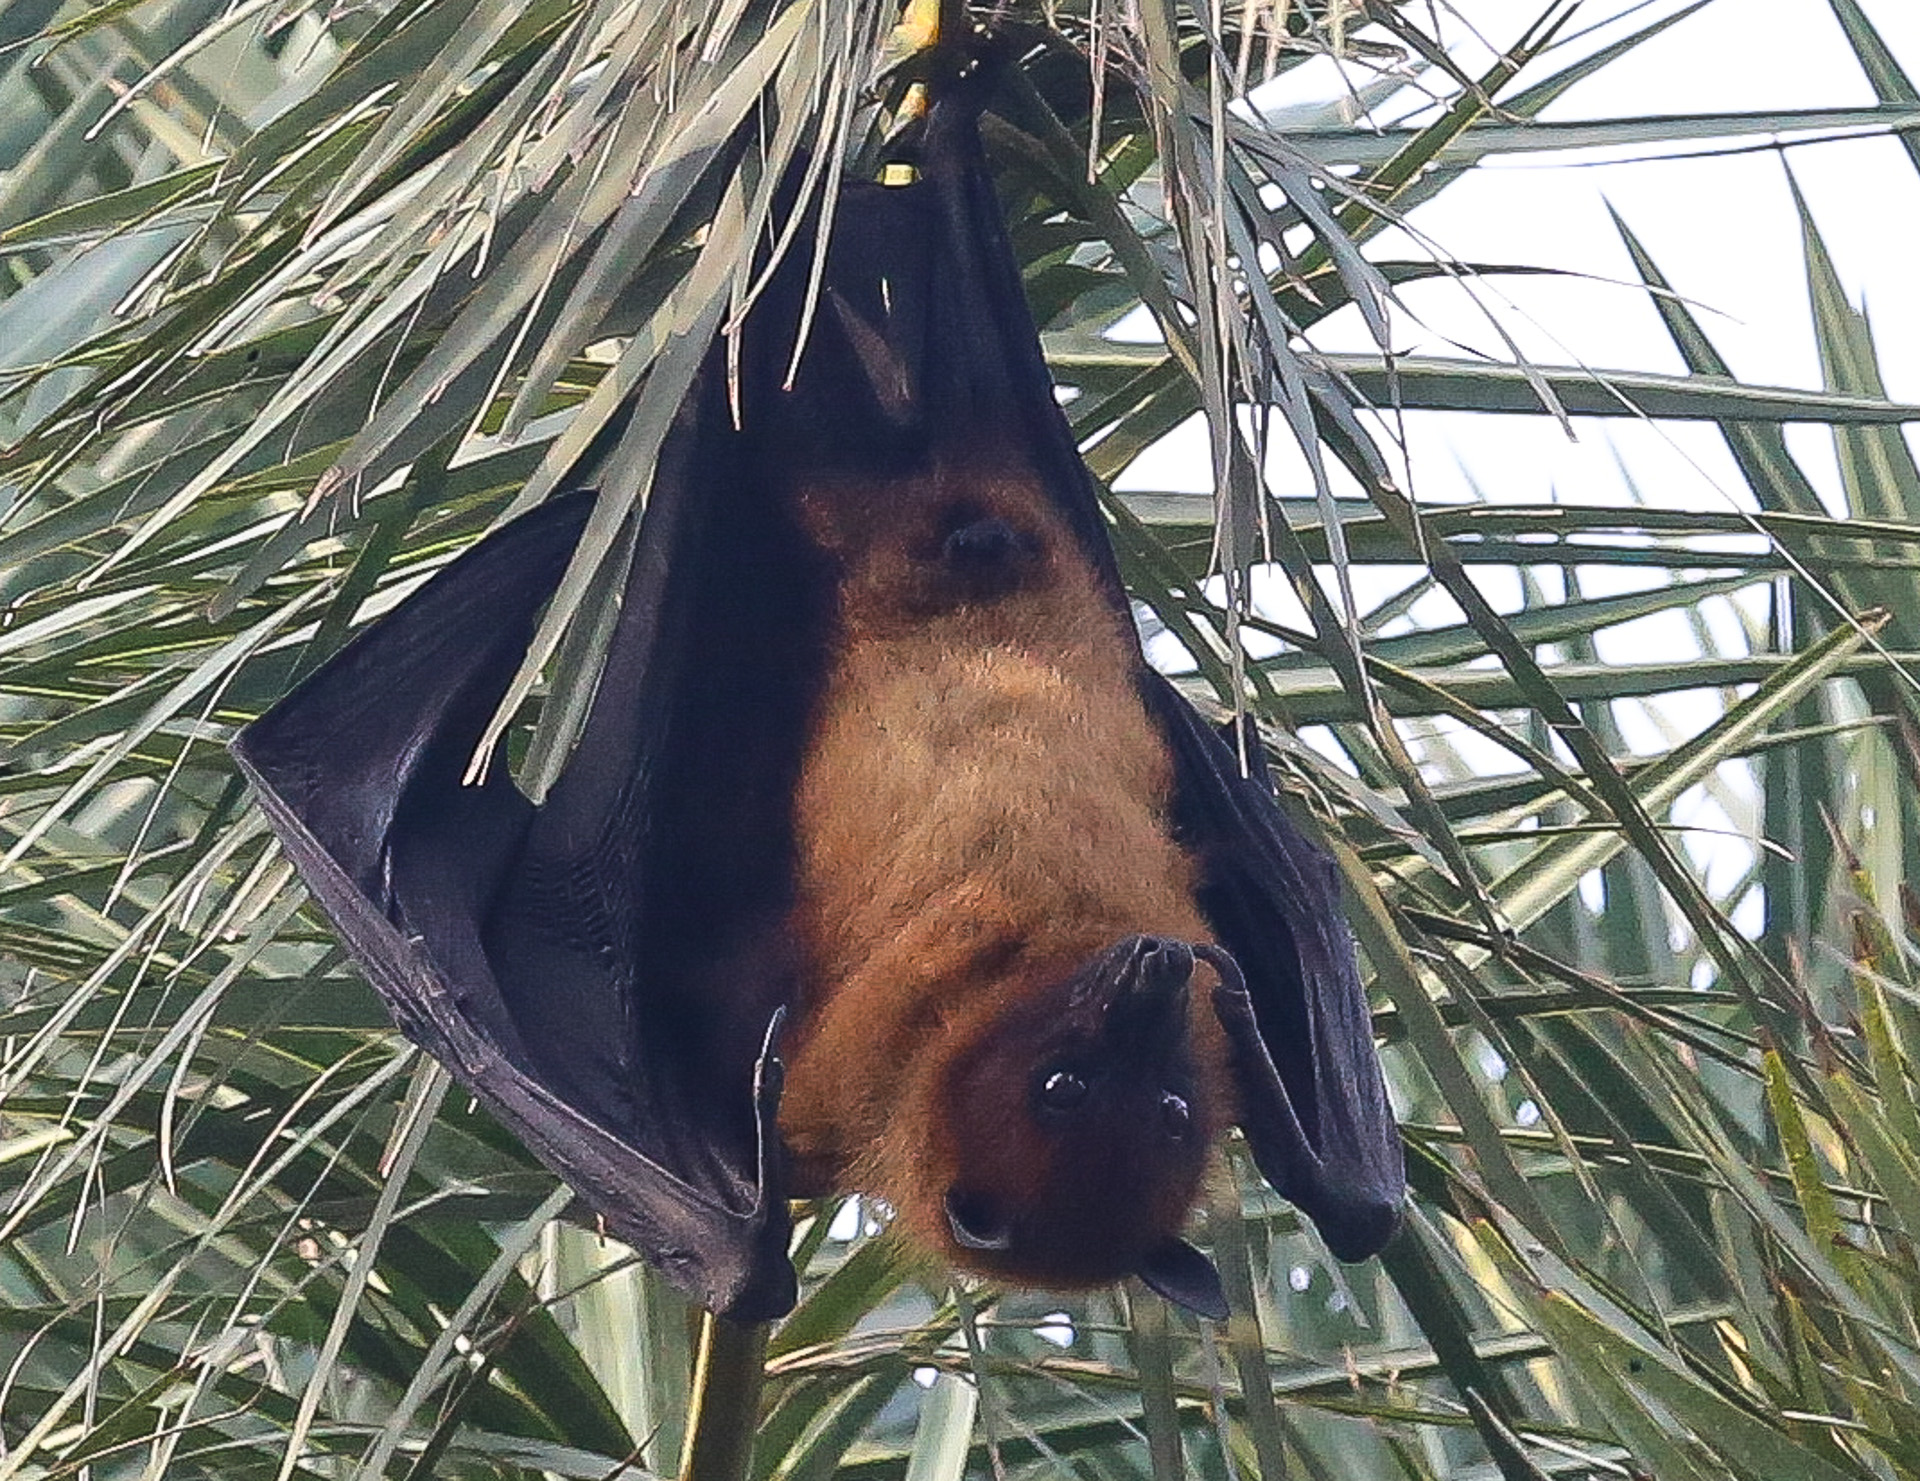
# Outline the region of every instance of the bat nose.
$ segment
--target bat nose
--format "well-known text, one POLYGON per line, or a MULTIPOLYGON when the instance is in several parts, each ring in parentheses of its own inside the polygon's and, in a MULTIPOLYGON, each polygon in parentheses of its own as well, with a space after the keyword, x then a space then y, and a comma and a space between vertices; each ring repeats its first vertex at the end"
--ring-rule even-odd
POLYGON ((1121 1038, 1145 1041, 1146 1036, 1178 1031, 1183 1022, 1195 957, 1189 945, 1177 940, 1140 935, 1123 947, 1122 964, 1107 1010, 1108 1031, 1121 1038))
POLYGON ((1141 935, 1137 940, 1135 948, 1135 968, 1139 985, 1149 995, 1159 997, 1185 986, 1191 977, 1195 960, 1193 950, 1183 941, 1141 935))

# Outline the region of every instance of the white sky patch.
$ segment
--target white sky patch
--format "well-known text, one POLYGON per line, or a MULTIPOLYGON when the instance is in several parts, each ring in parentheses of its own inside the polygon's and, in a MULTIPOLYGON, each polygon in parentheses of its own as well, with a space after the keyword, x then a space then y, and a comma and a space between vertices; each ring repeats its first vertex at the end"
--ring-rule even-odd
POLYGON ((1032 1329, 1035 1336, 1059 1348, 1065 1349, 1071 1346, 1078 1336, 1070 1314, 1062 1311, 1049 1314, 1032 1329))
MULTIPOLYGON (((1685 367, 1643 289, 1607 210, 1611 204, 1695 311, 1738 377, 1755 384, 1818 388, 1820 376, 1789 174, 1808 202, 1848 293, 1875 321, 1890 396, 1920 401, 1920 336, 1896 329, 1920 321, 1920 278, 1911 271, 1913 242, 1920 238, 1920 178, 1897 141, 1880 137, 1769 148, 1767 135, 1680 146, 1683 152, 1759 144, 1755 152, 1691 158, 1649 158, 1647 149, 1494 157, 1414 213, 1413 226, 1464 262, 1554 265, 1589 278, 1499 277, 1487 285, 1514 307, 1500 319, 1527 355, 1542 365, 1567 363, 1571 346, 1592 366, 1680 373, 1685 367)), ((1703 113, 1870 106, 1876 101, 1826 0, 1719 0, 1571 89, 1541 115, 1547 121, 1637 117, 1657 111, 1703 113)), ((1671 446, 1677 442, 1727 489, 1741 484, 1711 429, 1582 420, 1575 444, 1549 418, 1441 413, 1409 418, 1417 454, 1438 443, 1458 459, 1418 456, 1423 498, 1445 499, 1470 476, 1492 499, 1536 499, 1547 486, 1573 502, 1588 488, 1618 498, 1617 451, 1652 503, 1724 508, 1671 446)), ((1452 283, 1408 284, 1403 295, 1425 324, 1396 315, 1397 351, 1457 355, 1453 340, 1506 360, 1507 353, 1468 294, 1452 283)), ((1862 0, 1868 17, 1911 73, 1920 73, 1920 8, 1905 0, 1862 0)), ((1458 9, 1495 44, 1509 44, 1538 15, 1537 0, 1467 0, 1458 9)), ((1342 311, 1313 335, 1321 350, 1365 351, 1373 343, 1355 311, 1342 311)), ((1830 438, 1809 427, 1792 435, 1822 493, 1836 492, 1830 438)), ((1374 257, 1414 254, 1403 233, 1389 230, 1369 248, 1374 257)), ((1331 64, 1294 73, 1288 89, 1327 88, 1331 64)), ((1597 36, 1588 48, 1682 5, 1676 0, 1597 36)), ((1605 11, 1589 5, 1575 24, 1605 11)), ((1470 72, 1482 58, 1461 56, 1470 72)))
POLYGON ((827 1236, 828 1240, 841 1243, 851 1242, 862 1232, 863 1222, 861 1199, 851 1196, 840 1203, 829 1225, 827 1236))
MULTIPOLYGON (((1565 268, 1576 276, 1487 279, 1479 302, 1456 282, 1411 283, 1401 290, 1414 315, 1394 313, 1397 352, 1457 356, 1462 344, 1504 361, 1511 357, 1487 322, 1486 304, 1535 363, 1613 368, 1682 374, 1684 368, 1607 213, 1614 206, 1702 321, 1737 376, 1756 384, 1817 389, 1820 377, 1789 171, 1806 198, 1850 297, 1868 306, 1891 398, 1920 402, 1920 335, 1900 330, 1920 320, 1920 275, 1912 272, 1913 243, 1920 240, 1920 176, 1894 139, 1856 139, 1772 149, 1767 135, 1683 145, 1685 151, 1759 145, 1758 152, 1656 159, 1648 149, 1495 156, 1414 213, 1413 226, 1461 261, 1565 268)), ((1722 510, 1751 503, 1722 439, 1710 426, 1575 417, 1572 440, 1552 417, 1420 411, 1403 419, 1419 498, 1426 502, 1619 504, 1624 479, 1653 507, 1722 510)), ((1868 106, 1876 101, 1825 0, 1720 0, 1574 87, 1542 114, 1549 122, 1644 116, 1656 110, 1700 113, 1868 106)), ((1211 484, 1205 426, 1196 416, 1142 456, 1115 485, 1123 490, 1205 491, 1211 484)), ((1863 0, 1869 17, 1912 74, 1920 75, 1920 7, 1903 0, 1863 0)), ((1464 0, 1456 7, 1477 33, 1508 45, 1539 15, 1539 0, 1464 0)), ((1816 426, 1792 426, 1786 436, 1817 489, 1837 509, 1838 479, 1830 435, 1816 426)), ((1344 91, 1331 62, 1307 63, 1269 91, 1279 105, 1325 100, 1344 91)), ((1312 333, 1319 350, 1370 353, 1374 342, 1354 309, 1340 311, 1312 333)), ((1283 497, 1311 492, 1305 460, 1286 436, 1272 439, 1269 475, 1283 497)), ((1394 229, 1368 247, 1373 258, 1429 255, 1394 229)), ((1581 44, 1586 51, 1683 4, 1671 0, 1581 44)), ((1357 570, 1363 607, 1387 593, 1383 578, 1357 570)), ((1336 494, 1358 494, 1342 468, 1330 463, 1336 494)), ((1458 54, 1469 71, 1486 60, 1469 41, 1458 54)), ((1127 320, 1115 337, 1142 338, 1150 324, 1127 320)), ((1607 11, 1596 4, 1577 17, 1581 26, 1607 11)), ((1547 76, 1544 60, 1518 80, 1547 76)))

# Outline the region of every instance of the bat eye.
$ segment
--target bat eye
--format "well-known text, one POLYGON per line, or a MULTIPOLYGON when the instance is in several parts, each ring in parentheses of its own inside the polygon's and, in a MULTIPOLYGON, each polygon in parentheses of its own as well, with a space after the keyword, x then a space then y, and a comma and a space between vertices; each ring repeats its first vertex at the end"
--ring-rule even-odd
POLYGON ((1088 1084, 1083 1077, 1070 1070, 1058 1069, 1046 1075, 1041 1086, 1041 1101, 1050 1109, 1062 1111, 1069 1110, 1077 1106, 1085 1099, 1088 1092, 1088 1084))
POLYGON ((1164 1091, 1161 1097, 1161 1111, 1164 1125, 1169 1135, 1177 1139, 1184 1138, 1190 1129, 1192 1119, 1190 1106, 1187 1099, 1171 1091, 1164 1091))

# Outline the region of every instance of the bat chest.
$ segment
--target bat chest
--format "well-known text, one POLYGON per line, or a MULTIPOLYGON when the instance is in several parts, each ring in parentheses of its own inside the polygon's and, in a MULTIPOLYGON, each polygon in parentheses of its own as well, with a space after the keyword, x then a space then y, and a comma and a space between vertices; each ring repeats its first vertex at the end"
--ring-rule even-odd
POLYGON ((840 1186, 907 1106, 925 1101, 979 1018, 1016 1010, 1023 998, 1125 937, 1146 931, 1199 940, 1206 932, 1193 902, 1193 866, 1168 833, 1170 760, 1137 692, 1138 649, 1129 624, 1055 522, 984 499, 887 532, 842 525, 839 631, 800 772, 795 808, 795 931, 805 966, 782 1125, 813 1187, 840 1186))

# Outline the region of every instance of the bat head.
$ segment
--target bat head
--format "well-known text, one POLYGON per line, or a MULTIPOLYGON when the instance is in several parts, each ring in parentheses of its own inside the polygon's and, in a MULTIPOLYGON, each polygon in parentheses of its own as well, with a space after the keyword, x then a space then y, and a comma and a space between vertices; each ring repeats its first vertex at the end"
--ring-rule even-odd
POLYGON ((1201 1257, 1178 1241, 1178 1232, 1197 1196, 1218 1122, 1217 1097, 1195 1052, 1190 1005, 1195 952, 1180 941, 1134 935, 989 1022, 954 1065, 946 1089, 952 1146, 949 1181, 941 1191, 944 1244, 954 1265, 1017 1283, 1068 1289, 1105 1283, 1139 1272, 1159 1286, 1155 1273, 1201 1257))

